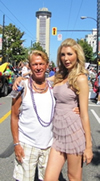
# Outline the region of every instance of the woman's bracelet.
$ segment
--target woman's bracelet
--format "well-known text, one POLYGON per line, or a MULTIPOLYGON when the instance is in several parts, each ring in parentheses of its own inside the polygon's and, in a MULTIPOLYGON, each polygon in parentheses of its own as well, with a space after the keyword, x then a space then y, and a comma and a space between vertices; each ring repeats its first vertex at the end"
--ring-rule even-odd
POLYGON ((15 148, 15 146, 21 144, 19 142, 17 143, 15 143, 14 146, 15 148))

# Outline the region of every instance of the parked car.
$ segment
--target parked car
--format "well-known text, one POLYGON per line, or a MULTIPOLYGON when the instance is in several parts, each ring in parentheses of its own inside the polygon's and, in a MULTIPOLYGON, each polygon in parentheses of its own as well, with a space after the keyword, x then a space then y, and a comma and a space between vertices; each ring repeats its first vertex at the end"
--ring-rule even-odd
POLYGON ((10 90, 11 90, 13 83, 16 77, 13 67, 10 63, 6 62, 7 63, 2 63, 4 64, 0 65, 0 95, 7 96, 7 95, 9 91, 10 90))

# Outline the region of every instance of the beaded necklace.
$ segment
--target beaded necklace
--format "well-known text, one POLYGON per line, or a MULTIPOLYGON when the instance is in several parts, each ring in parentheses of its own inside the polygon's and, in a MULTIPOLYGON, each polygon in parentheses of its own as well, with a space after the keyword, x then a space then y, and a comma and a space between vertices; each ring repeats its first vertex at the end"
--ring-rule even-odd
POLYGON ((38 93, 42 93, 47 90, 48 86, 48 84, 46 80, 46 84, 44 88, 37 88, 36 85, 35 86, 33 79, 32 81, 33 85, 35 89, 36 89, 38 93))
POLYGON ((51 112, 50 121, 48 122, 43 121, 40 117, 38 113, 37 108, 35 101, 34 94, 32 87, 32 78, 30 78, 30 89, 32 101, 33 107, 37 116, 37 118, 39 122, 43 127, 47 127, 51 124, 54 112, 54 105, 53 96, 51 91, 51 87, 49 85, 48 80, 47 82, 48 86, 52 101, 52 105, 51 112))

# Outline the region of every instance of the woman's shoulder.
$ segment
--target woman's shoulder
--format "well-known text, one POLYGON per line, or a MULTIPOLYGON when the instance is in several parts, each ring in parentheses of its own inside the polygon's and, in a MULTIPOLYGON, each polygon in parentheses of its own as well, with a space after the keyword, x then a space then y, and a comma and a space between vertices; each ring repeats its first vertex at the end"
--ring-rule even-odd
POLYGON ((77 82, 78 84, 87 82, 88 79, 86 74, 82 74, 77 77, 77 82))

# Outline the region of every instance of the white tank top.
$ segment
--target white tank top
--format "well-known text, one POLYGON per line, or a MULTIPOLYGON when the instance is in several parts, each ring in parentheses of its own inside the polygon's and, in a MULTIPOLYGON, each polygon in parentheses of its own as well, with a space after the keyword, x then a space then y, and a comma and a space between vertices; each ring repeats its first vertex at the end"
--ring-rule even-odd
MULTIPOLYGON (((36 113, 33 107, 33 103, 32 101, 30 89, 28 86, 28 80, 25 80, 24 83, 26 84, 27 90, 25 97, 23 96, 22 100, 21 111, 19 115, 19 141, 26 143, 30 145, 38 148, 45 149, 51 146, 53 137, 52 130, 52 123, 47 127, 42 126, 38 120, 37 117, 36 113)), ((42 94, 33 92, 35 101, 35 106, 36 104, 38 114, 40 118, 44 121, 48 123, 50 121, 51 111, 53 111, 54 111, 54 106, 52 110, 52 104, 56 105, 55 104, 55 101, 53 95, 53 91, 51 88, 51 95, 50 92, 50 87, 49 87, 47 92, 42 94)))

